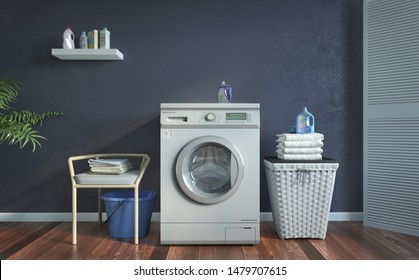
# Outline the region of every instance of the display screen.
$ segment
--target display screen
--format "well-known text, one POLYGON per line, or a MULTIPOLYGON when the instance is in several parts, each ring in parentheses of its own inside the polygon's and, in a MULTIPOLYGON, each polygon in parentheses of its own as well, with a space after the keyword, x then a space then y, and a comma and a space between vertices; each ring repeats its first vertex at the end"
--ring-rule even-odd
POLYGON ((243 121, 247 120, 247 113, 226 113, 226 120, 229 121, 243 121))

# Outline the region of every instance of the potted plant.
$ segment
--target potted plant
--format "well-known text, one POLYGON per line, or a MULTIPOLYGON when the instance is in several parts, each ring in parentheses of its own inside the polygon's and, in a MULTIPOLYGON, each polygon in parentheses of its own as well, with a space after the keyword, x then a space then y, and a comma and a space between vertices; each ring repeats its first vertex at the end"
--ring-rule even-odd
POLYGON ((39 113, 32 112, 27 110, 13 111, 9 105, 16 100, 20 92, 20 87, 24 83, 15 78, 11 78, 0 81, 0 144, 18 145, 21 150, 24 147, 28 144, 32 144, 32 151, 35 151, 38 146, 41 147, 39 140, 46 140, 46 138, 33 128, 37 125, 41 126, 44 120, 47 118, 55 117, 63 115, 63 113, 50 111, 39 113))

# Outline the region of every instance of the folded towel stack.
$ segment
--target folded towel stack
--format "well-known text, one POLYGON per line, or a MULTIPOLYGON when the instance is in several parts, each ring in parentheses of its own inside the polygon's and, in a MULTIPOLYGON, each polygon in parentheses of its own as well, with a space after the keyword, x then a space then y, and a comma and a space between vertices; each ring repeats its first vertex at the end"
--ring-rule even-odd
POLYGON ((92 173, 109 174, 121 174, 126 172, 132 169, 133 165, 126 159, 117 159, 111 158, 113 159, 89 159, 88 162, 92 173))
POLYGON ((294 134, 288 133, 284 133, 282 134, 277 134, 278 139, 275 141, 278 143, 276 147, 277 157, 284 160, 321 160, 323 151, 323 143, 324 135, 320 133, 294 134))

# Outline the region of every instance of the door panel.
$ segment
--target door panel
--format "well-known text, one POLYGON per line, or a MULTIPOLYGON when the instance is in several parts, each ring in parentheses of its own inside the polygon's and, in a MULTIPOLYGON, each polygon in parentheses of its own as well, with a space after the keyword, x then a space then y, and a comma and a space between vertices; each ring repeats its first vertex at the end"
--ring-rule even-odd
POLYGON ((419 235, 419 102, 419 1, 377 0, 364 0, 364 7, 364 225, 371 226, 410 234, 419 235))

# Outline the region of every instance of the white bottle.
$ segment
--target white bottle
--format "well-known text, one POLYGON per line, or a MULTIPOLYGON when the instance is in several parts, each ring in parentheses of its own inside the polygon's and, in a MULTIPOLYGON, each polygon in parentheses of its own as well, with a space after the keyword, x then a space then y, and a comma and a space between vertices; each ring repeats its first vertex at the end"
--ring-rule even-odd
POLYGON ((88 48, 87 43, 87 36, 85 31, 83 31, 80 37, 79 44, 80 49, 86 49, 88 48))
POLYGON ((73 49, 75 48, 74 41, 74 34, 69 26, 63 33, 63 48, 66 49, 73 49))
POLYGON ((100 49, 110 49, 110 31, 105 27, 101 30, 100 31, 100 49))

